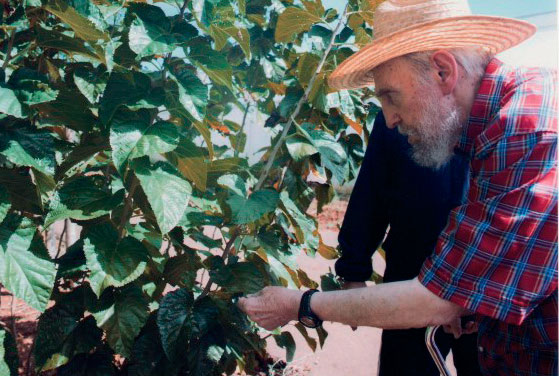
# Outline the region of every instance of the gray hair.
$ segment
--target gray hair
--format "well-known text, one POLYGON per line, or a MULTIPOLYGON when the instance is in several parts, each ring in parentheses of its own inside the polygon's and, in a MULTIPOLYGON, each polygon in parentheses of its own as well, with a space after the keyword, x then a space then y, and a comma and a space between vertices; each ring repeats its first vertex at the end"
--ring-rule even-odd
MULTIPOLYGON (((467 76, 473 78, 477 79, 482 77, 489 62, 494 55, 484 49, 473 47, 466 47, 464 48, 460 48, 448 49, 447 51, 452 54, 457 62, 464 70, 467 76)), ((431 69, 430 58, 434 51, 424 51, 407 54, 401 57, 409 60, 418 73, 426 73, 431 69)))

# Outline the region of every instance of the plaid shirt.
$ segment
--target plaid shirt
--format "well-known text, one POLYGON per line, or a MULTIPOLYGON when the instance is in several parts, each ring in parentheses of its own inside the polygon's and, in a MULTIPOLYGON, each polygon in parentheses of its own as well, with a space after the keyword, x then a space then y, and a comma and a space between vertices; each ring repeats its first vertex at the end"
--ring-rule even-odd
POLYGON ((556 85, 557 71, 524 68, 514 69, 493 58, 488 66, 471 111, 469 122, 462 135, 456 150, 470 156, 470 181, 466 203, 451 212, 447 225, 440 236, 434 254, 423 264, 419 277, 420 282, 435 294, 478 314, 480 321, 478 340, 479 359, 482 372, 487 375, 557 375, 558 318, 557 279, 557 143, 558 109, 556 85))

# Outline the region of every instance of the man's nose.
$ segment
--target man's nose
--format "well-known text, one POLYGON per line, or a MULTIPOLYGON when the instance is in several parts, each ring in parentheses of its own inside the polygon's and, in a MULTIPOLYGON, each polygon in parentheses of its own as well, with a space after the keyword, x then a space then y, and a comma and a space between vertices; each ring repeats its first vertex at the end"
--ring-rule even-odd
POLYGON ((396 114, 388 114, 390 115, 386 116, 386 124, 389 129, 393 129, 397 127, 401 121, 401 118, 396 114))

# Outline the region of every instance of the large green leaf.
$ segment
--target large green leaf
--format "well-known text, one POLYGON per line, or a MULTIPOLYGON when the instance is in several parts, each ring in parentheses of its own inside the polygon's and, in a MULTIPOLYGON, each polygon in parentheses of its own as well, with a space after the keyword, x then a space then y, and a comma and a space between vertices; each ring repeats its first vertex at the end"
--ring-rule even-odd
POLYGON ((93 50, 85 45, 81 39, 73 38, 61 32, 51 30, 47 30, 41 27, 36 27, 36 41, 38 45, 44 48, 51 48, 57 50, 63 51, 71 56, 76 55, 80 55, 89 59, 95 62, 105 62, 105 57, 98 52, 93 50))
POLYGON ((54 100, 57 97, 58 91, 49 86, 47 77, 40 74, 33 70, 25 68, 20 68, 12 73, 8 82, 21 102, 27 105, 33 105, 54 100))
POLYGON ((32 307, 42 312, 46 307, 51 294, 56 273, 56 268, 54 263, 49 257, 40 237, 36 235, 36 226, 27 218, 9 213, 0 225, 0 282, 17 297, 23 300, 32 307))
POLYGON ((37 329, 36 345, 34 349, 34 356, 36 368, 41 371, 45 371, 57 368, 67 363, 74 356, 81 353, 88 353, 96 346, 101 344, 102 331, 96 325, 95 321, 91 315, 82 320, 83 310, 78 308, 76 302, 65 302, 66 304, 60 303, 49 309, 40 317, 37 329))
POLYGON ((265 214, 275 210, 276 207, 279 200, 279 195, 277 191, 271 190, 261 190, 253 193, 251 195, 248 199, 242 196, 232 194, 227 201, 233 213, 233 223, 238 224, 245 224, 253 222, 261 218, 265 214))
POLYGON ((80 220, 84 220, 96 218, 107 214, 122 202, 124 195, 124 190, 120 190, 114 195, 106 188, 104 188, 105 180, 102 176, 83 176, 69 182, 54 193, 44 225, 46 228, 56 221, 69 218, 80 220))
POLYGON ((282 348, 285 348, 286 352, 286 358, 287 362, 291 362, 294 356, 296 348, 296 344, 292 335, 290 332, 283 332, 279 335, 273 335, 277 345, 282 348))
POLYGON ((295 161, 299 161, 307 157, 318 153, 318 151, 314 145, 310 141, 304 137, 299 135, 292 135, 286 139, 285 143, 289 153, 295 161))
POLYGON ((93 290, 98 297, 109 286, 121 287, 137 279, 145 270, 147 259, 147 251, 141 242, 135 238, 128 236, 120 240, 116 230, 110 223, 103 223, 87 230, 87 232, 84 237, 84 245, 83 247, 86 259, 86 263, 90 271, 89 281, 93 290))
POLYGON ((276 42, 283 43, 291 42, 295 39, 296 35, 304 31, 308 31, 314 23, 321 22, 321 18, 314 14, 306 10, 295 7, 287 7, 283 13, 281 13, 278 19, 275 31, 275 38, 276 42))
POLYGON ((91 354, 79 354, 72 358, 70 362, 61 367, 57 371, 57 376, 114 376, 117 374, 113 363, 113 355, 104 348, 103 350, 97 351, 91 354))
POLYGON ((155 55, 161 55, 172 52, 175 48, 176 40, 171 34, 171 23, 161 8, 149 4, 132 3, 130 9, 136 16, 133 20, 129 30, 129 43, 130 49, 136 53, 140 57, 155 55))
POLYGON ((92 313, 95 318, 97 325, 105 331, 107 342, 115 352, 125 357, 129 357, 135 339, 146 322, 149 316, 147 303, 144 298, 140 288, 132 284, 119 290, 107 290, 101 297, 96 307, 92 307, 92 313))
POLYGON ((0 223, 3 221, 11 207, 11 203, 10 198, 8 191, 4 186, 0 185, 0 223))
POLYGON ((299 243, 308 245, 308 250, 312 252, 317 250, 319 246, 319 239, 317 235, 318 229, 316 219, 310 218, 298 208, 296 204, 289 196, 288 192, 285 191, 280 194, 281 200, 281 205, 288 217, 295 232, 296 237, 299 243))
POLYGON ((330 170, 339 184, 343 184, 347 180, 349 172, 349 166, 346 153, 343 147, 337 142, 335 138, 323 130, 315 129, 315 125, 308 123, 304 123, 298 128, 304 136, 319 152, 323 166, 330 170))
POLYGON ((80 92, 74 89, 65 89, 59 91, 57 98, 53 101, 38 104, 36 107, 39 111, 42 119, 47 122, 47 125, 60 125, 78 131, 86 132, 92 130, 96 123, 97 119, 90 110, 88 101, 82 96, 80 92))
POLYGON ((234 293, 238 292, 248 294, 258 292, 267 285, 265 276, 262 273, 253 263, 247 262, 241 262, 224 266, 210 272, 213 281, 219 285, 226 288, 229 292, 234 293))
POLYGON ((95 42, 99 40, 109 40, 108 35, 97 29, 93 23, 86 18, 80 15, 77 11, 62 0, 49 0, 45 6, 45 9, 54 14, 71 27, 79 38, 91 42, 95 42))
POLYGON ((0 154, 4 155, 8 160, 17 165, 33 167, 42 172, 49 175, 53 175, 55 166, 54 143, 54 139, 52 135, 45 131, 39 131, 30 127, 16 127, 11 128, 3 128, 0 132, 0 154))
POLYGON ((184 289, 180 289, 169 293, 162 300, 157 317, 157 322, 164 351, 167 357, 172 360, 179 356, 183 355, 186 350, 188 341, 192 331, 192 311, 194 302, 194 298, 191 291, 184 289))
POLYGON ((210 25, 209 32, 216 44, 216 49, 221 50, 226 44, 228 38, 232 38, 238 42, 247 60, 251 60, 250 41, 250 36, 248 32, 245 28, 241 28, 237 27, 233 24, 226 24, 217 23, 210 25))
POLYGON ((100 102, 99 116, 102 122, 107 125, 112 118, 117 108, 122 105, 132 105, 145 98, 148 97, 151 87, 151 83, 149 77, 142 73, 133 71, 121 72, 113 71, 110 77, 100 102))
POLYGON ((150 123, 149 116, 132 116, 128 113, 125 114, 129 116, 116 116, 111 126, 110 134, 113 162, 122 175, 129 160, 147 155, 154 155, 169 152, 176 148, 179 142, 179 133, 176 125, 165 121, 161 121, 150 123))
POLYGON ((202 83, 198 77, 191 71, 187 69, 184 69, 180 71, 176 70, 169 72, 170 78, 177 83, 180 102, 190 115, 194 121, 202 121, 205 115, 206 107, 208 103, 208 87, 202 83))
POLYGON ((17 376, 18 372, 19 360, 16 344, 14 339, 11 333, 0 327, 0 376, 17 376))
POLYGON ((180 143, 174 151, 166 154, 167 159, 180 171, 182 175, 195 185, 195 187, 202 191, 206 190, 208 170, 203 151, 190 140, 186 138, 181 138, 180 143))
POLYGON ((19 100, 15 94, 10 88, 0 87, 0 113, 13 116, 19 118, 24 118, 26 115, 26 111, 19 100))
POLYGON ((108 73, 103 72, 99 69, 95 70, 90 70, 80 67, 74 71, 74 82, 79 90, 87 99, 91 104, 95 104, 105 89, 108 77, 108 73))
POLYGON ((136 174, 147 197, 151 207, 156 217, 157 223, 162 233, 167 233, 178 224, 185 212, 192 192, 191 185, 181 177, 178 171, 170 164, 163 162, 159 162, 153 165, 144 160, 138 160, 134 167, 136 174))

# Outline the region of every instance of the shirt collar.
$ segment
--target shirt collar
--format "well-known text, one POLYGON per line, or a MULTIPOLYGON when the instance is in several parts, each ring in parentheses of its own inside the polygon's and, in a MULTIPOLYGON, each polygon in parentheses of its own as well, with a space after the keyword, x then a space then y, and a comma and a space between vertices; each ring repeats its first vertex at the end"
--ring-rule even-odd
POLYGON ((494 57, 489 63, 486 69, 472 107, 468 121, 462 132, 456 147, 457 153, 473 156, 474 150, 473 146, 476 138, 484 129, 489 123, 499 107, 501 96, 505 75, 501 74, 504 67, 503 63, 494 57))

